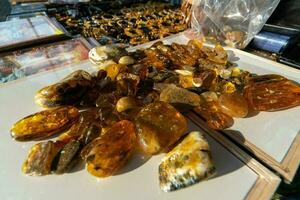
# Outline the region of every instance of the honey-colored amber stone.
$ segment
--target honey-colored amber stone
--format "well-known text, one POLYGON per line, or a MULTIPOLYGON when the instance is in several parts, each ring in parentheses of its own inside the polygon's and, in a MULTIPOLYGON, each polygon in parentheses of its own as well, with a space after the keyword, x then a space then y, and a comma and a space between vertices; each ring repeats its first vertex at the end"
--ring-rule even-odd
POLYGON ((46 141, 48 142, 43 142, 36 144, 31 148, 27 157, 27 158, 23 164, 22 168, 22 172, 29 175, 34 175, 38 176, 50 174, 52 162, 54 158, 57 154, 61 148, 60 146, 56 146, 52 141, 46 141))
POLYGON ((222 112, 232 117, 241 118, 247 116, 248 112, 248 106, 247 102, 244 97, 236 92, 232 93, 226 93, 221 95, 218 100, 219 100, 219 102, 221 109, 222 112))
POLYGON ((70 106, 64 107, 59 107, 52 109, 42 111, 28 116, 20 120, 14 124, 11 130, 11 135, 14 139, 22 141, 27 140, 33 140, 46 138, 53 135, 58 133, 71 126, 78 119, 79 115, 78 109, 74 107, 70 106))
POLYGON ((82 158, 87 162, 87 168, 88 172, 98 177, 105 177, 110 176, 116 173, 126 162, 128 160, 136 145, 136 135, 133 123, 126 120, 122 120, 115 124, 102 136, 94 140, 86 146, 84 148, 81 153, 82 158))
POLYGON ((182 114, 169 104, 164 102, 156 102, 148 105, 143 108, 139 113, 136 118, 136 128, 140 145, 142 149, 145 153, 151 154, 155 154, 159 153, 163 151, 167 151, 180 137, 184 135, 187 128, 187 124, 186 120, 182 114))
POLYGON ((193 80, 193 75, 179 75, 179 83, 181 87, 186 88, 190 88, 194 87, 194 81, 193 83, 194 78, 193 80))
POLYGON ((108 66, 107 66, 105 70, 107 71, 107 76, 111 78, 113 81, 119 73, 121 69, 123 66, 118 64, 112 64, 108 66))
POLYGON ((222 130, 230 127, 233 125, 234 121, 232 117, 222 112, 220 106, 217 101, 213 101, 207 102, 208 101, 204 102, 198 107, 194 110, 201 116, 205 119, 209 127, 216 130, 222 130))
POLYGON ((263 76, 253 77, 249 79, 249 84, 245 87, 244 92, 244 96, 247 100, 249 106, 252 110, 259 111, 275 111, 289 108, 294 107, 300 105, 300 86, 285 78, 278 75, 265 75, 263 76))

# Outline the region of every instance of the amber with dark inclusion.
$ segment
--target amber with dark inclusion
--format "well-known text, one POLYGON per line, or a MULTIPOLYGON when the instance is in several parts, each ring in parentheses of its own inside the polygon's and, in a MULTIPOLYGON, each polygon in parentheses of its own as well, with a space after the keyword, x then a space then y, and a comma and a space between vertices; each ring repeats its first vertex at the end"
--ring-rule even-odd
POLYGON ((87 167, 88 172, 96 176, 101 177, 105 177, 110 176, 116 173, 126 162, 128 160, 136 145, 136 135, 133 123, 126 120, 122 120, 115 124, 102 136, 94 140, 86 146, 84 148, 81 153, 82 158, 86 161, 87 167))
POLYGON ((285 78, 281 76, 277 75, 264 75, 262 76, 258 76, 250 78, 249 83, 244 90, 244 97, 247 99, 249 107, 255 111, 275 111, 289 108, 294 107, 300 105, 300 86, 285 78))
POLYGON ((184 135, 187 129, 187 124, 186 120, 182 114, 169 104, 164 102, 156 102, 147 105, 141 109, 136 118, 136 128, 140 145, 143 151, 148 154, 155 154, 159 153, 163 151, 167 151, 180 137, 184 135))
POLYGON ((11 130, 11 135, 14 139, 22 141, 29 140, 43 139, 58 133, 69 127, 78 119, 79 115, 78 109, 74 107, 70 106, 64 107, 59 107, 52 109, 42 111, 28 116, 20 120, 14 124, 11 130))
POLYGON ((92 85, 93 84, 92 80, 92 76, 87 72, 83 70, 77 70, 67 76, 59 82, 55 84, 45 87, 38 91, 36 95, 35 96, 35 102, 39 105, 43 107, 52 107, 64 105, 72 105, 80 101, 80 99, 84 94, 92 85))

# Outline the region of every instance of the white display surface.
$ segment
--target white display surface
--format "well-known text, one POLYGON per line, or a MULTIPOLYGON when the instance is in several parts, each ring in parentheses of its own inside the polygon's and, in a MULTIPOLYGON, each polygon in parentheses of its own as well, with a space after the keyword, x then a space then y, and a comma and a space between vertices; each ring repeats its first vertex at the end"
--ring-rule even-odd
MULTIPOLYGON (((224 199, 237 200, 245 198, 260 176, 242 162, 223 146, 207 135, 212 151, 212 155, 215 162, 218 175, 210 180, 202 182, 191 187, 174 192, 166 193, 159 189, 158 174, 158 165, 163 155, 154 156, 145 162, 137 156, 127 164, 120 174, 104 179, 98 179, 89 174, 84 168, 71 173, 60 175, 50 175, 42 177, 35 177, 25 176, 21 171, 21 166, 27 154, 29 149, 35 142, 18 142, 11 139, 9 132, 11 125, 21 118, 43 109, 34 104, 33 99, 35 92, 39 89, 45 86, 56 82, 72 71, 79 68, 93 70, 93 67, 89 68, 89 62, 82 65, 83 66, 60 69, 56 71, 42 73, 10 83, 0 87, 0 128, 1 132, 0 147, 1 148, 0 155, 1 162, 0 167, 0 200, 45 200, 62 199, 91 200, 95 199, 115 200, 140 199, 147 200, 170 199, 174 200, 185 199, 191 200, 224 199)), ((190 130, 199 130, 199 128, 190 122, 190 130)))

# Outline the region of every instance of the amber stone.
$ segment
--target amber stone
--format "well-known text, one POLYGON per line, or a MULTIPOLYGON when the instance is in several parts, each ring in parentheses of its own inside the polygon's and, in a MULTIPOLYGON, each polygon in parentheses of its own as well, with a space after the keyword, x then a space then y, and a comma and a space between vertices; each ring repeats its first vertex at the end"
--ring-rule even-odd
POLYGON ((194 82, 202 83, 201 84, 201 88, 208 90, 213 89, 216 87, 217 81, 217 75, 215 71, 210 69, 200 69, 194 73, 194 82))
POLYGON ((46 141, 48 142, 43 142, 36 144, 31 148, 27 157, 27 158, 23 164, 22 168, 22 172, 29 175, 38 175, 36 176, 46 175, 50 173, 51 171, 51 166, 54 158, 61 148, 60 146, 56 146, 52 141, 46 141))
POLYGON ((82 145, 80 141, 74 140, 72 140, 66 144, 59 153, 56 157, 57 163, 56 162, 54 167, 54 162, 52 163, 52 167, 55 173, 57 174, 61 174, 69 171, 76 165, 79 160, 80 156, 79 155, 81 148, 82 150, 82 145))
POLYGON ((86 146, 84 148, 81 153, 82 158, 86 161, 87 167, 88 172, 96 176, 101 177, 105 177, 110 176, 116 173, 126 162, 130 157, 131 154, 136 146, 136 135, 133 123, 126 120, 122 120, 115 124, 102 136, 94 140, 86 146))
POLYGON ((202 133, 195 131, 190 133, 171 151, 163 158, 159 166, 159 173, 160 187, 162 190, 167 192, 172 191, 186 187, 211 177, 211 176, 215 174, 215 168, 212 159, 209 145, 206 139, 202 133))
POLYGON ((195 111, 206 120, 209 127, 216 130, 222 130, 230 127, 233 125, 234 121, 232 117, 222 112, 219 104, 215 101, 212 101, 208 102, 203 102, 200 107, 195 108, 195 111))
POLYGON ((232 117, 241 118, 247 116, 248 112, 248 105, 246 100, 243 96, 236 92, 232 93, 227 93, 220 95, 219 99, 219 102, 221 109, 222 112, 232 117))
POLYGON ((74 140, 78 140, 82 142, 85 145, 92 141, 94 139, 100 136, 102 127, 101 129, 102 124, 100 122, 100 118, 99 113, 97 108, 90 108, 86 110, 81 112, 80 113, 80 119, 68 130, 59 136, 58 140, 57 141, 65 143, 71 142, 69 141, 74 140))
POLYGON ((175 107, 179 106, 180 107, 195 107, 200 105, 200 102, 201 100, 198 94, 191 92, 183 88, 176 87, 175 85, 171 85, 162 90, 162 91, 160 95, 160 101, 163 101, 171 104, 175 106, 175 107))
POLYGON ((119 74, 122 69, 120 69, 124 66, 117 64, 112 64, 108 66, 107 66, 105 70, 107 71, 107 76, 111 78, 113 80, 115 79, 118 74, 119 74))
POLYGON ((194 82, 193 75, 179 75, 179 83, 181 87, 185 88, 189 88, 194 87, 194 82))
POLYGON ((141 109, 136 118, 136 128, 140 145, 142 149, 145 153, 152 154, 156 154, 168 150, 180 137, 184 135, 187 128, 187 124, 186 120, 182 114, 169 104, 164 102, 156 102, 147 105, 141 109))
POLYGON ((92 76, 87 72, 83 70, 77 70, 67 76, 59 82, 55 84, 45 87, 38 91, 35 97, 35 102, 39 105, 43 107, 54 107, 64 105, 73 105, 79 102, 81 98, 89 88, 91 88, 93 84, 92 80, 92 76))
POLYGON ((23 140, 30 140, 43 139, 58 133, 71 126, 78 119, 79 115, 78 109, 74 107, 70 106, 66 106, 64 107, 59 107, 47 110, 42 111, 28 116, 20 120, 14 124, 11 130, 11 135, 14 139, 22 141, 23 140))
POLYGON ((254 77, 250 78, 249 83, 245 88, 243 94, 247 101, 250 108, 255 111, 275 111, 289 108, 294 107, 300 105, 300 86, 285 78, 277 75, 266 75, 262 76, 254 77))

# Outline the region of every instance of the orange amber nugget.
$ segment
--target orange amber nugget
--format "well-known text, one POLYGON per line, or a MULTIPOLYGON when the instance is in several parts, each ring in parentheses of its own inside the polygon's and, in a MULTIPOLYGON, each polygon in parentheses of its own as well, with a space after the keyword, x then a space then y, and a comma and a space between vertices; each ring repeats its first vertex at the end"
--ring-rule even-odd
POLYGON ((86 146, 84 148, 81 153, 82 158, 87 162, 87 168, 88 172, 95 176, 100 177, 107 177, 112 175, 116 173, 126 162, 129 158, 136 145, 136 135, 133 123, 126 120, 122 120, 115 124, 102 136, 94 140, 86 146))
POLYGON ((294 107, 300 105, 300 86, 285 78, 278 75, 262 75, 264 76, 253 77, 250 79, 249 84, 245 87, 244 92, 244 96, 247 100, 248 104, 250 108, 256 111, 275 111, 289 108, 294 107))

